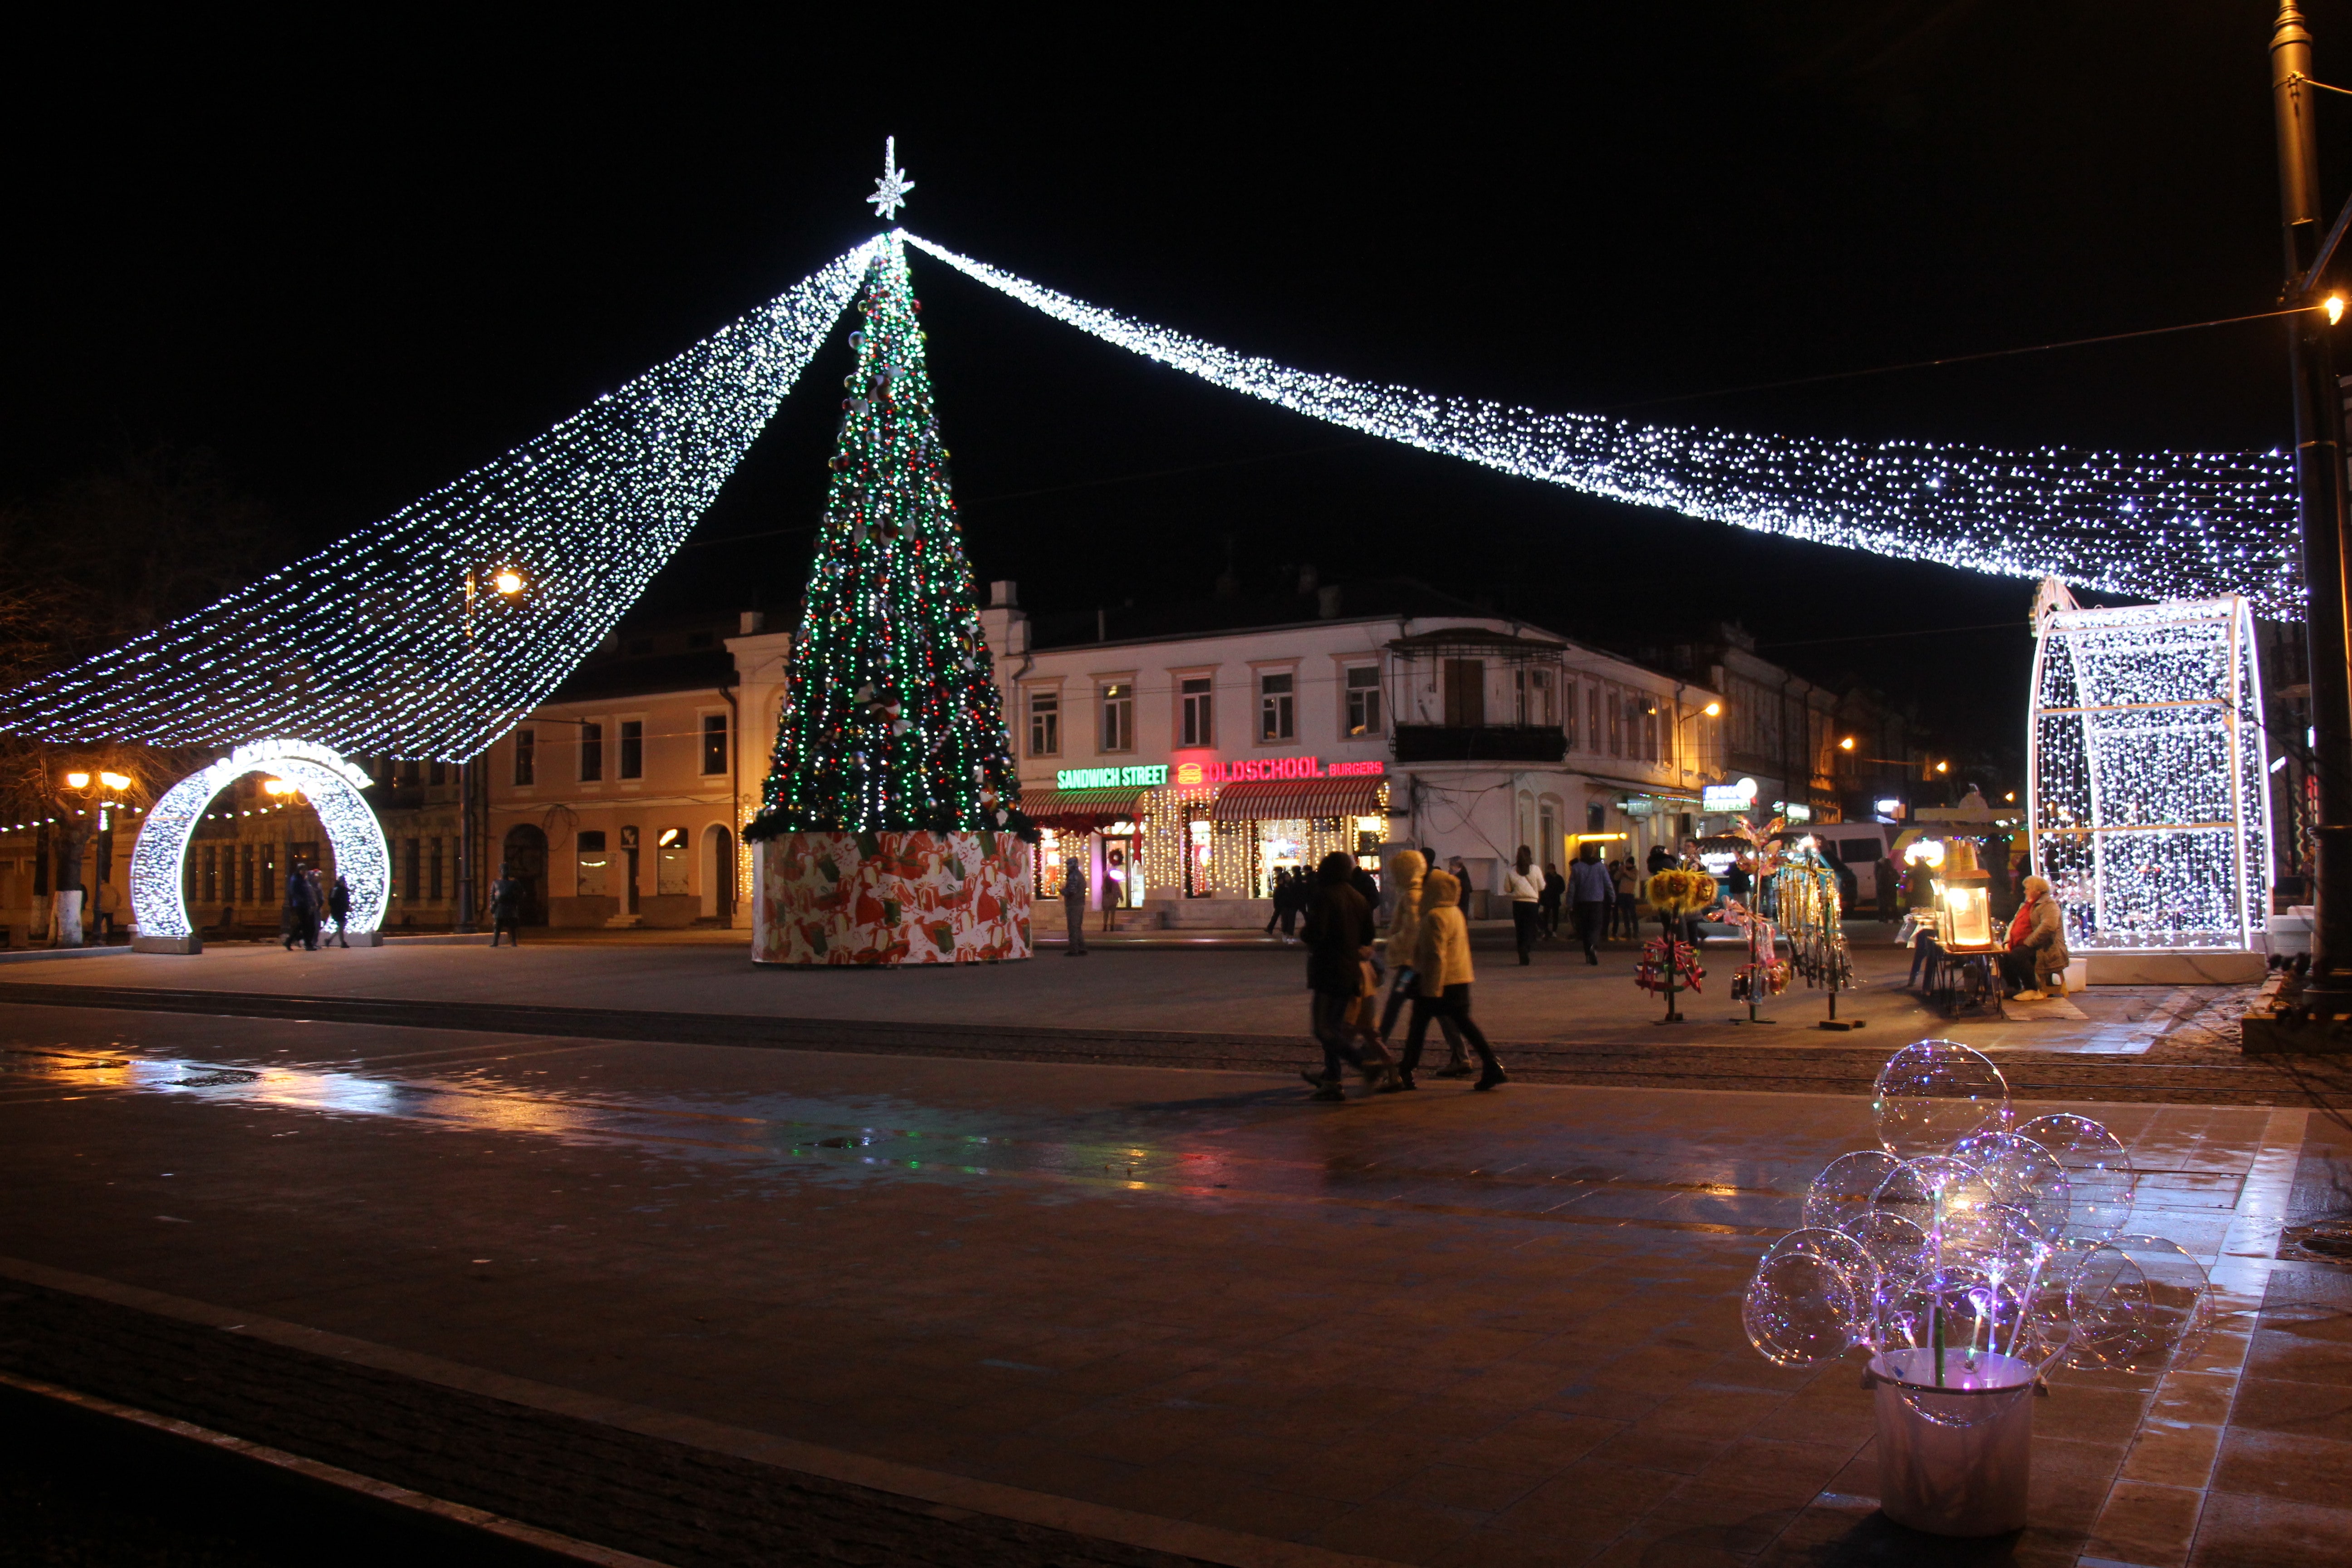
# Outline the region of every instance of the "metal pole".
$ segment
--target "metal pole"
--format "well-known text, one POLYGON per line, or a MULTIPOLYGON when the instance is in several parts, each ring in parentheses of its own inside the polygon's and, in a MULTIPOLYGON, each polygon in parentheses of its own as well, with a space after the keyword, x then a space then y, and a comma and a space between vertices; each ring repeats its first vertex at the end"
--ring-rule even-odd
MULTIPOLYGON (((2304 560, 2309 602, 2307 618, 2318 813, 2315 871, 2316 910, 2305 1005, 2316 1018, 2352 1015, 2352 640, 2346 574, 2346 484, 2342 395, 2334 370, 2329 325, 2323 311, 2305 309, 2288 318, 2304 560)), ((2316 165, 2315 93, 2311 87, 2311 39, 2294 0, 2285 0, 2277 16, 2271 54, 2288 306, 2312 303, 2305 279, 2324 239, 2316 165)))
POLYGON ((456 880, 457 904, 455 928, 460 933, 474 931, 475 839, 477 831, 475 794, 476 764, 470 761, 457 763, 461 805, 456 880))

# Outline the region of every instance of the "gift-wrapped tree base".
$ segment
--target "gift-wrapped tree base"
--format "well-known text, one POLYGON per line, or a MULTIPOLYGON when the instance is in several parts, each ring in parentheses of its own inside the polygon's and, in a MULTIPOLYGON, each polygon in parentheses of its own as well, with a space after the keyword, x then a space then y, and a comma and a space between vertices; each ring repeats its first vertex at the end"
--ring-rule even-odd
POLYGON ((856 834, 842 832, 790 832, 754 841, 755 888, 752 958, 767 964, 887 966, 1000 962, 1031 957, 1031 847, 1012 833, 905 831, 856 834))

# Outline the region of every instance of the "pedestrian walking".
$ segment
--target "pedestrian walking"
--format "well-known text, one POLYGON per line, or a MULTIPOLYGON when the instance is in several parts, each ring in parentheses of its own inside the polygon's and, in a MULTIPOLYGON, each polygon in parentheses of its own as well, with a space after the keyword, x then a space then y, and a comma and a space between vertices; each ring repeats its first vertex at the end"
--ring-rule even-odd
POLYGON ((1477 1054, 1483 1069, 1473 1088, 1486 1091, 1509 1079, 1469 1010, 1473 975, 1467 926, 1455 901, 1459 890, 1454 878, 1445 871, 1432 871, 1424 880, 1422 914, 1414 952, 1416 990, 1403 1057, 1393 1081, 1400 1089, 1415 1089, 1414 1076, 1431 1019, 1450 1017, 1477 1054))
POLYGON ((315 888, 299 859, 289 869, 285 885, 283 902, 284 949, 291 952, 297 940, 302 941, 306 951, 318 951, 318 911, 315 888))
POLYGON ((1630 854, 1612 866, 1610 871, 1614 896, 1608 913, 1612 918, 1613 935, 1630 941, 1638 935, 1637 899, 1640 878, 1635 863, 1630 854))
MULTIPOLYGON (((1391 989, 1376 1032, 1384 1050, 1401 1010, 1418 994, 1418 972, 1413 963, 1421 918, 1426 860, 1418 851, 1405 850, 1391 858, 1388 869, 1396 895, 1387 931, 1385 951, 1391 971, 1391 989)), ((1438 1019, 1449 1047, 1448 1065, 1433 1075, 1441 1078, 1469 1077, 1468 1058, 1459 1030, 1450 1014, 1440 1014, 1438 1019)))
POLYGON ((1534 875, 1532 850, 1524 844, 1517 848, 1515 862, 1505 877, 1505 892, 1510 902, 1518 962, 1523 967, 1531 964, 1531 950, 1539 921, 1542 888, 1540 880, 1534 875))
POLYGON ((1455 855, 1449 862, 1449 873, 1458 884, 1457 906, 1466 924, 1471 906, 1471 892, 1466 864, 1461 857, 1455 855))
POLYGON ((1067 941, 1064 956, 1087 956, 1088 952, 1086 942, 1085 923, 1087 880, 1084 866, 1074 858, 1064 860, 1061 895, 1065 908, 1067 941))
POLYGON ((1370 994, 1373 925, 1370 905, 1351 884, 1352 857, 1334 850, 1320 861, 1306 913, 1307 980, 1311 998, 1310 1026, 1325 1055, 1322 1071, 1304 1070, 1301 1076, 1316 1089, 1315 1100, 1328 1101, 1344 1099, 1340 1085, 1342 1062, 1356 1067, 1370 1086, 1387 1077, 1387 1068, 1360 1047, 1356 1038, 1372 1039, 1363 1029, 1361 1005, 1370 994))
POLYGON ((334 921, 337 944, 348 950, 347 927, 351 899, 349 885, 345 878, 339 873, 327 895, 326 907, 334 921))
POLYGON ((1540 921, 1544 936, 1549 940, 1559 936, 1568 883, 1555 864, 1547 862, 1544 868, 1542 897, 1539 907, 1540 921))
POLYGON ((492 926, 492 948, 498 947, 501 932, 505 935, 510 947, 519 947, 520 917, 523 896, 522 885, 512 876, 509 864, 501 862, 498 875, 488 889, 488 911, 492 926))
POLYGON ((1897 872, 1893 860, 1882 853, 1874 868, 1874 891, 1878 920, 1891 924, 1896 920, 1897 872))
POLYGON ((1672 868, 1676 862, 1676 858, 1662 844, 1654 844, 1648 854, 1647 862, 1648 873, 1653 876, 1663 870, 1672 868))
POLYGON ((1571 866, 1567 894, 1573 908, 1574 927, 1590 965, 1598 965, 1597 941, 1609 910, 1615 885, 1607 868, 1601 862, 1597 847, 1587 846, 1571 866))

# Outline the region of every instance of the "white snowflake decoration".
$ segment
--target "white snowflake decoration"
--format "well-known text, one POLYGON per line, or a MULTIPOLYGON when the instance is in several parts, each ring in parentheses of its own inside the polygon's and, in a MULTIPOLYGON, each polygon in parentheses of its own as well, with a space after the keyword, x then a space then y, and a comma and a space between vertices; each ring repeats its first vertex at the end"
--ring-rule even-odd
POLYGON ((887 137, 884 174, 876 183, 876 193, 865 199, 876 208, 877 216, 886 221, 894 219, 899 208, 907 205, 905 194, 915 188, 915 183, 907 177, 907 172, 896 165, 895 136, 887 137))

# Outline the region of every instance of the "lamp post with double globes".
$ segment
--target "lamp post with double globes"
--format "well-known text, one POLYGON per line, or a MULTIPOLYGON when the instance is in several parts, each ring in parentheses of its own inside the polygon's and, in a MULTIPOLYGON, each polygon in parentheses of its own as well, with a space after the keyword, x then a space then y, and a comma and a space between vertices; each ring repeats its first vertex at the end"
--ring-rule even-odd
POLYGON ((134 780, 118 772, 71 770, 59 775, 58 793, 60 831, 57 837, 56 876, 52 896, 52 945, 63 947, 82 946, 87 891, 83 884, 83 863, 93 838, 108 844, 112 813, 125 808, 124 795, 133 787, 134 780))

